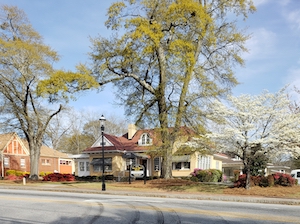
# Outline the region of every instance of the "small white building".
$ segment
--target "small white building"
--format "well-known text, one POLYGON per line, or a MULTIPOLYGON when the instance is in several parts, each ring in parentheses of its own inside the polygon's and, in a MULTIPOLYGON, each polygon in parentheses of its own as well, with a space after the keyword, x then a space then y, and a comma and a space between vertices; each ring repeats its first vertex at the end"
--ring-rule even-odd
POLYGON ((75 155, 69 156, 74 159, 73 168, 73 169, 75 172, 75 176, 81 177, 86 176, 90 176, 90 166, 89 155, 87 154, 79 154, 75 155))

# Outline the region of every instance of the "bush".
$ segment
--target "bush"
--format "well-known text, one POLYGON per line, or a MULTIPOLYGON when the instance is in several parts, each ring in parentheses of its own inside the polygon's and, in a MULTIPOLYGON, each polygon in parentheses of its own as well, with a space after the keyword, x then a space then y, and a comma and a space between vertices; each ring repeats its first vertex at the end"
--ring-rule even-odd
POLYGON ((16 176, 16 175, 11 174, 7 176, 3 179, 6 180, 18 180, 21 178, 16 176))
POLYGON ((199 168, 195 168, 193 172, 189 174, 195 177, 197 176, 198 172, 199 171, 203 170, 199 168))
POLYGON ((261 180, 260 181, 259 186, 264 187, 268 187, 269 185, 268 178, 264 176, 261 176, 261 180))
POLYGON ((51 172, 47 171, 49 172, 43 171, 42 170, 39 174, 40 177, 44 177, 44 176, 54 173, 52 172, 51 172))
POLYGON ((73 175, 69 174, 52 173, 47 175, 46 174, 43 178, 43 181, 62 182, 69 181, 75 181, 75 177, 73 175))
POLYGON ((192 176, 191 178, 190 176, 190 180, 196 182, 200 181, 199 180, 196 176, 192 176))
POLYGON ((18 177, 23 177, 25 173, 26 172, 20 171, 15 171, 15 175, 18 177))
POLYGON ((275 173, 277 174, 273 174, 274 182, 275 185, 287 186, 291 186, 295 185, 296 181, 295 180, 291 175, 282 173, 275 173))
MULTIPOLYGON (((296 184, 296 180, 289 175, 287 174, 280 173, 276 173, 268 176, 251 176, 250 179, 250 187, 255 186, 268 187, 277 186, 275 185, 286 186, 292 186, 296 184)), ((238 180, 234 182, 234 187, 246 187, 246 174, 243 174, 239 176, 238 180)))
POLYGON ((14 170, 7 170, 6 172, 6 176, 15 175, 16 177, 16 171, 14 170))
POLYGON ((236 181, 234 183, 234 187, 240 188, 241 187, 245 188, 246 184, 246 174, 241 174, 243 175, 240 175, 236 181))
POLYGON ((262 177, 260 176, 251 176, 250 181, 251 186, 260 186, 262 179, 262 177))
POLYGON ((6 172, 6 176, 12 176, 21 177, 21 178, 27 173, 23 171, 11 170, 7 170, 6 172))
POLYGON ((195 181, 197 177, 197 180, 200 182, 221 182, 222 180, 222 173, 221 171, 216 169, 212 169, 204 170, 196 168, 195 170, 194 168, 194 172, 191 173, 192 177, 190 179, 194 181, 195 181))

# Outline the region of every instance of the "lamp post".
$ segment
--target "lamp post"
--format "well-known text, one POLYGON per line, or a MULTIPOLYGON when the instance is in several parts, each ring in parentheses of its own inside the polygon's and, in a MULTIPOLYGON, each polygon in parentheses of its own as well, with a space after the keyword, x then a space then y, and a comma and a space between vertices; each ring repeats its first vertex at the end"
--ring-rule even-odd
POLYGON ((130 157, 129 168, 129 184, 131 184, 131 172, 132 164, 132 160, 130 157))
POLYGON ((104 116, 102 115, 99 120, 100 120, 101 130, 102 139, 101 143, 102 147, 102 191, 105 191, 106 189, 105 182, 105 178, 104 174, 105 170, 104 161, 104 127, 105 129, 104 124, 106 120, 104 116))
POLYGON ((129 184, 131 184, 131 172, 132 162, 132 158, 130 152, 128 155, 127 153, 125 149, 124 148, 123 154, 124 152, 123 158, 124 158, 126 159, 124 160, 129 159, 129 184))

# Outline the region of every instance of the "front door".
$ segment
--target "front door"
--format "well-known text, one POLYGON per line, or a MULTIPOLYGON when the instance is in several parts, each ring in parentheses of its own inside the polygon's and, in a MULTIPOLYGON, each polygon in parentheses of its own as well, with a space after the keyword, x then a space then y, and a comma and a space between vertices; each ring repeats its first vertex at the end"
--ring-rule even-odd
POLYGON ((85 176, 89 176, 90 174, 90 167, 89 160, 87 159, 79 159, 78 162, 78 176, 80 177, 85 176))

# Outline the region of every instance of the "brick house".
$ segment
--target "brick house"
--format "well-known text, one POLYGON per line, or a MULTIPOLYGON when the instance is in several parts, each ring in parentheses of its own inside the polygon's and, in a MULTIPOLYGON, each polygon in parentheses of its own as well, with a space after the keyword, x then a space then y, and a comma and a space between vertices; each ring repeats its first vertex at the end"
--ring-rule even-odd
MULTIPOLYGON (((5 176, 7 170, 14 170, 26 172, 30 172, 30 160, 28 144, 27 142, 22 140, 16 133, 9 133, 5 134, 0 134, 0 171, 1 177, 5 176)), ((68 173, 72 173, 73 161, 68 155, 55 150, 43 145, 41 148, 41 151, 39 165, 39 172, 53 172, 68 173)))

